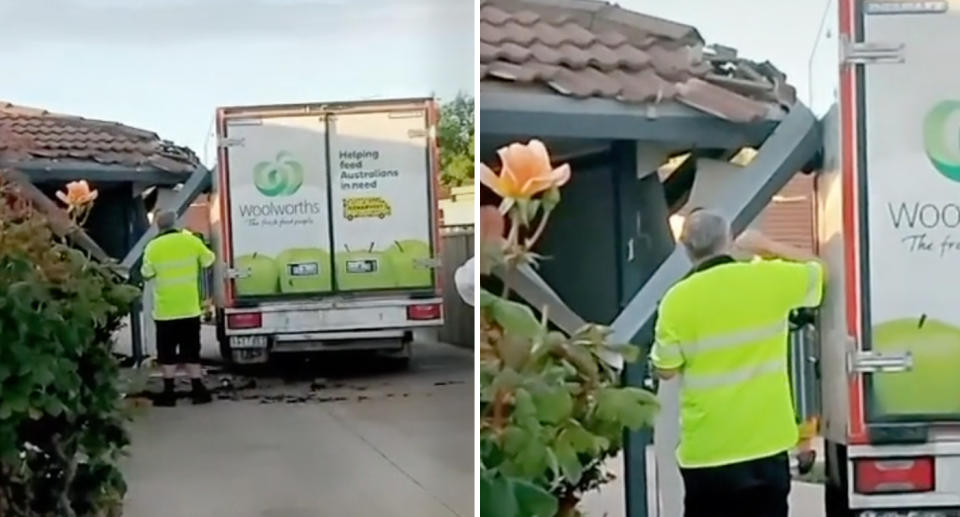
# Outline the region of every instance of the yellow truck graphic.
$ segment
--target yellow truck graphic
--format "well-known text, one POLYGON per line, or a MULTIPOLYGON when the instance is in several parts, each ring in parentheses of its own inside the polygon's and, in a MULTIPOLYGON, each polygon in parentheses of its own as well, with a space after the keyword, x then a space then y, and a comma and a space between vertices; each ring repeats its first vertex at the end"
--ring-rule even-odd
POLYGON ((392 212, 391 207, 387 201, 380 197, 356 197, 352 198, 344 198, 343 203, 344 217, 347 221, 351 221, 356 218, 376 218, 383 219, 391 215, 392 212))

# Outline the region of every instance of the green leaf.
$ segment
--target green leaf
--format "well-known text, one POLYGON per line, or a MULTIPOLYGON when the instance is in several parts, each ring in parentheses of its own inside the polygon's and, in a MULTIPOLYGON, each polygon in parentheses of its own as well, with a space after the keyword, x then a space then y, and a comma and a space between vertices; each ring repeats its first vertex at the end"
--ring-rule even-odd
POLYGON ((561 200, 561 196, 560 192, 559 187, 553 187, 545 192, 542 197, 543 205, 546 211, 551 211, 558 205, 561 200))
POLYGON ((509 426, 504 432, 502 440, 504 451, 511 456, 516 455, 528 445, 531 439, 531 435, 529 432, 522 428, 514 426, 509 426))
POLYGON ((507 333, 502 337, 497 346, 499 355, 506 366, 515 370, 521 370, 530 356, 531 351, 533 344, 529 338, 524 338, 511 333, 507 333))
POLYGON ((558 511, 558 502, 555 496, 543 488, 527 481, 521 480, 512 480, 513 490, 522 516, 533 517, 554 517, 558 511))
POLYGON ((652 426, 659 405, 654 394, 642 389, 631 387, 625 388, 605 388, 598 393, 596 415, 599 419, 611 422, 618 422, 627 427, 634 430, 652 426))
POLYGON ((550 472, 554 478, 559 477, 561 474, 559 463, 559 461, 554 450, 548 447, 546 450, 546 459, 547 467, 550 472))
POLYGON ((519 506, 512 485, 508 480, 500 476, 481 476, 480 483, 480 517, 521 517, 519 513, 519 506))
POLYGON ((505 332, 515 334, 519 337, 531 339, 537 338, 542 334, 543 330, 538 320, 531 309, 527 306, 523 304, 507 300, 499 299, 496 303, 492 304, 489 308, 492 318, 503 328, 505 332))
POLYGON ((565 427, 560 439, 569 443, 577 453, 586 453, 597 454, 600 444, 597 437, 585 429, 577 422, 571 422, 565 427))
POLYGON ((526 428, 531 429, 537 427, 539 423, 538 416, 538 411, 532 395, 526 389, 520 388, 515 391, 515 402, 513 414, 514 420, 526 428))
POLYGON ((583 471, 583 467, 572 445, 567 441, 562 441, 558 440, 554 446, 554 450, 560 465, 561 471, 565 479, 570 483, 575 485, 580 481, 583 471))
POLYGON ((526 212, 526 219, 525 223, 529 225, 531 221, 535 220, 540 210, 542 203, 538 200, 529 200, 525 206, 526 212))
POLYGON ((49 368, 42 367, 38 369, 33 372, 33 381, 37 384, 44 387, 50 385, 55 379, 54 375, 49 368))
POLYGON ((517 199, 515 207, 517 216, 519 214, 519 220, 523 226, 529 226, 531 219, 530 214, 530 210, 531 200, 527 199, 517 199))
POLYGON ((546 447, 544 444, 536 441, 531 441, 527 445, 516 457, 514 462, 519 470, 518 474, 526 478, 534 479, 539 478, 548 467, 546 447))
POLYGON ((501 298, 495 295, 484 289, 481 289, 479 295, 479 308, 487 308, 491 307, 495 304, 501 300, 501 298))
POLYGON ((524 381, 520 374, 511 368, 506 368, 499 372, 492 382, 490 388, 490 395, 491 399, 498 391, 504 391, 508 392, 512 391, 524 381))
POLYGON ((552 424, 560 423, 570 417, 573 409, 573 400, 569 392, 564 385, 546 388, 536 391, 533 395, 534 402, 536 406, 538 418, 542 422, 552 424))

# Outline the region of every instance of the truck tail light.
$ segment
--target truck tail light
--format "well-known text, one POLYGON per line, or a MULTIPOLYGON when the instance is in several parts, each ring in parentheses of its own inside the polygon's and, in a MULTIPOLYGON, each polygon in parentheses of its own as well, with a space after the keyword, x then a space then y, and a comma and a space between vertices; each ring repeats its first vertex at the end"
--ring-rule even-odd
POLYGON ((906 493, 933 491, 935 486, 934 461, 932 457, 913 458, 863 459, 855 460, 855 492, 862 494, 906 493))
POLYGON ((237 313, 227 315, 227 327, 231 329, 243 329, 260 328, 262 325, 262 314, 258 312, 253 313, 237 313))
POLYGON ((407 306, 407 316, 408 320, 433 320, 441 318, 441 304, 417 304, 407 306))

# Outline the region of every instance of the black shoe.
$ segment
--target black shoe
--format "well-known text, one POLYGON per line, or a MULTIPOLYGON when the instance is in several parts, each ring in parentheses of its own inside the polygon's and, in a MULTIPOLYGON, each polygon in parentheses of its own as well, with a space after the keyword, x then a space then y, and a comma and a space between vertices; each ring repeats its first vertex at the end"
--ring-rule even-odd
POLYGON ((209 391, 202 383, 198 382, 194 382, 193 388, 191 396, 193 404, 197 405, 206 404, 212 402, 212 397, 209 391))
POLYGON ((176 393, 164 391, 156 396, 153 401, 153 405, 157 407, 176 407, 177 398, 176 393))
POLYGON ((815 450, 800 451, 797 456, 798 464, 798 473, 801 475, 805 475, 811 472, 815 464, 817 454, 815 450))

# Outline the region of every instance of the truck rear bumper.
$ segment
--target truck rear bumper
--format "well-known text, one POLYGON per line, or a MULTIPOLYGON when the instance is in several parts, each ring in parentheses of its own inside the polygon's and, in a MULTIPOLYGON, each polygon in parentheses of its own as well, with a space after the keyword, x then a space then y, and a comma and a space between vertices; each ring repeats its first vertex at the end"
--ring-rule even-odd
MULTIPOLYGON (((264 304, 256 307, 227 309, 225 313, 225 335, 230 336, 262 335, 284 337, 278 341, 296 341, 296 337, 322 333, 326 335, 328 340, 349 339, 358 332, 381 332, 443 325, 442 298, 424 299, 376 299, 370 300, 264 304)), ((305 337, 301 341, 310 339, 305 337)))
POLYGON ((392 350, 401 350, 406 342, 405 337, 411 331, 400 329, 393 330, 334 332, 322 332, 279 334, 273 337, 272 352, 310 352, 333 351, 392 350))

